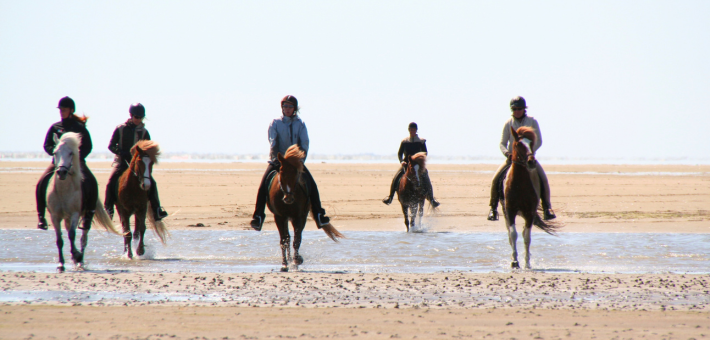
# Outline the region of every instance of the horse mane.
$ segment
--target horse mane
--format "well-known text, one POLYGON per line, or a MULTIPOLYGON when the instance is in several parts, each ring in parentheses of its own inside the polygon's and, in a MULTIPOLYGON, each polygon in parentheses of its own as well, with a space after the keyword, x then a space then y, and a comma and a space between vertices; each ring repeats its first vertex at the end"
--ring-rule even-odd
POLYGON ((285 161, 299 170, 297 171, 302 171, 304 166, 302 161, 305 157, 305 153, 299 146, 294 144, 288 148, 284 156, 283 156, 285 161))
POLYGON ((526 138, 530 140, 531 140, 531 146, 536 144, 537 137, 534 130, 533 129, 529 127, 524 126, 519 128, 518 128, 516 132, 522 138, 526 138))
POLYGON ((425 152, 419 152, 412 156, 411 157, 411 161, 416 164, 421 165, 420 166, 422 170, 426 168, 426 163, 427 153, 425 152))
POLYGON ((80 155, 81 137, 80 133, 68 132, 63 134, 54 150, 56 151, 61 147, 65 145, 72 150, 72 164, 77 165, 77 171, 74 171, 73 176, 74 179, 79 181, 83 180, 83 174, 80 168, 81 160, 80 155))
POLYGON ((154 164, 158 164, 158 156, 160 156, 160 149, 158 143, 150 140, 141 140, 136 143, 131 149, 131 154, 135 154, 137 148, 139 148, 145 152, 149 157, 154 164))

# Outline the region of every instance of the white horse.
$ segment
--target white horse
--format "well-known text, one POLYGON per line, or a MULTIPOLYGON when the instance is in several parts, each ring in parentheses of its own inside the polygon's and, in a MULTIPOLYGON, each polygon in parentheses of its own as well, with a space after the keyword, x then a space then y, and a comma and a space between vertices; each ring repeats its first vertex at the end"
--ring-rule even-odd
MULTIPOLYGON (((52 222, 56 235, 56 242, 59 254, 59 261, 58 272, 64 272, 63 241, 60 223, 63 219, 70 240, 72 259, 77 269, 83 269, 83 255, 87 244, 88 230, 84 230, 81 239, 81 250, 77 249, 75 245, 76 230, 81 218, 85 214, 82 210, 82 194, 81 185, 83 178, 81 170, 79 146, 81 142, 79 134, 70 132, 62 135, 60 140, 54 134, 54 139, 57 144, 54 153, 55 175, 50 179, 47 201, 52 222)), ((99 197, 97 204, 95 217, 98 223, 108 231, 119 234, 104 208, 99 197)))

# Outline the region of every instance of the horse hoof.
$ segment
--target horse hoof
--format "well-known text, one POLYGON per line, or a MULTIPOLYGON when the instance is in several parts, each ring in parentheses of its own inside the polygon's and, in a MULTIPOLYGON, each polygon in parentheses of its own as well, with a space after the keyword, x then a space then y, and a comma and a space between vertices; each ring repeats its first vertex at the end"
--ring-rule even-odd
POLYGON ((139 256, 143 256, 145 253, 145 249, 143 247, 139 247, 136 252, 137 255, 139 256))
POLYGON ((518 261, 513 261, 511 264, 511 268, 515 269, 519 269, 520 268, 519 263, 518 261))
POLYGON ((63 273, 65 272, 65 268, 64 266, 61 266, 57 267, 57 272, 59 273, 63 273))
POLYGON ((304 260, 302 256, 299 255, 294 258, 294 262, 296 265, 300 265, 303 264, 304 260))
POLYGON ((288 266, 282 266, 281 268, 281 272, 288 272, 289 270, 288 266))
POLYGON ((75 269, 77 271, 84 271, 85 269, 83 263, 77 263, 75 269))

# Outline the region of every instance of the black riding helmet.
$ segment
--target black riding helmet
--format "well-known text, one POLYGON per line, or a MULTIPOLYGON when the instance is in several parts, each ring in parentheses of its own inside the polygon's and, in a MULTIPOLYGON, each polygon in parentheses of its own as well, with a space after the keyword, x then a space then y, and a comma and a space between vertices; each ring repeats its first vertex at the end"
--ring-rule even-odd
POLYGON ((291 95, 286 95, 281 101, 280 105, 283 106, 284 102, 288 102, 294 105, 294 114, 298 112, 299 110, 298 102, 297 98, 291 95))
POLYGON ((521 96, 516 96, 510 100, 510 107, 511 109, 516 108, 527 108, 525 99, 521 96))
POLYGON ((129 113, 133 116, 138 118, 142 118, 145 117, 145 110, 144 106, 140 103, 135 103, 131 105, 129 109, 129 113))
POLYGON ((75 103, 71 97, 65 96, 66 97, 62 97, 59 102, 57 108, 70 108, 71 110, 75 110, 75 103))

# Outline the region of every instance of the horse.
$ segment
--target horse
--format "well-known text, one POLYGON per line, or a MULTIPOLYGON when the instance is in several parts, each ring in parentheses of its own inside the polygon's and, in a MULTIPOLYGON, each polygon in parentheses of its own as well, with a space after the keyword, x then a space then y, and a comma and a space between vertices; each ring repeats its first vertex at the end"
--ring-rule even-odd
MULTIPOLYGON (((277 158, 281 165, 280 169, 269 182, 267 205, 269 209, 273 214, 280 236, 280 244, 282 252, 282 272, 286 272, 290 269, 288 265, 291 260, 290 243, 290 235, 288 225, 289 219, 294 229, 294 239, 293 243, 294 253, 293 263, 296 267, 304 262, 303 258, 299 253, 302 237, 302 232, 306 225, 308 213, 311 209, 311 205, 307 190, 307 184, 302 177, 304 166, 303 161, 306 153, 296 145, 291 145, 283 156, 279 151, 277 158)), ((339 238, 345 237, 329 223, 321 227, 328 237, 337 243, 339 238)))
MULTIPOLYGON (((47 201, 47 207, 50 213, 56 236, 56 243, 59 255, 59 264, 57 269, 60 273, 65 271, 63 251, 63 243, 61 225, 63 219, 69 238, 73 263, 78 271, 83 269, 83 257, 88 241, 88 230, 82 230, 79 250, 75 244, 76 230, 81 218, 85 212, 82 208, 82 194, 81 185, 83 178, 81 166, 79 147, 81 143, 80 135, 72 132, 62 134, 61 139, 54 135, 56 146, 53 154, 55 167, 55 173, 50 180, 48 188, 47 201)), ((108 231, 113 233, 118 234, 99 197, 95 209, 95 220, 108 231)))
POLYGON ((169 234, 165 222, 155 220, 154 209, 150 208, 148 193, 152 184, 151 180, 153 165, 158 163, 158 157, 160 153, 159 144, 149 140, 140 140, 131 149, 132 158, 128 168, 119 178, 118 185, 118 197, 116 205, 122 225, 124 240, 124 256, 133 259, 131 244, 134 237, 139 240, 136 253, 139 257, 145 254, 144 236, 146 229, 146 217, 148 217, 149 224, 164 245, 169 234), (130 218, 134 214, 135 229, 133 234, 130 229, 130 218))
POLYGON ((556 235, 556 231, 562 227, 560 223, 542 221, 538 212, 540 208, 540 183, 536 168, 537 162, 532 151, 537 139, 534 130, 528 127, 521 127, 516 130, 511 127, 511 133, 515 140, 512 145, 511 167, 507 172, 503 181, 503 194, 500 199, 502 207, 509 238, 509 242, 512 249, 512 261, 511 266, 514 270, 520 268, 517 255, 517 233, 515 223, 516 216, 521 215, 525 221, 523 232, 525 247, 525 269, 531 269, 530 262, 530 254, 531 232, 532 224, 551 235, 556 235))
POLYGON ((423 213, 425 201, 428 194, 428 189, 423 185, 422 178, 425 174, 426 170, 426 152, 420 152, 409 157, 409 161, 405 172, 400 181, 399 186, 397 191, 398 199, 401 205, 404 217, 404 221, 408 232, 416 227, 417 223, 421 224, 421 220, 423 213))

